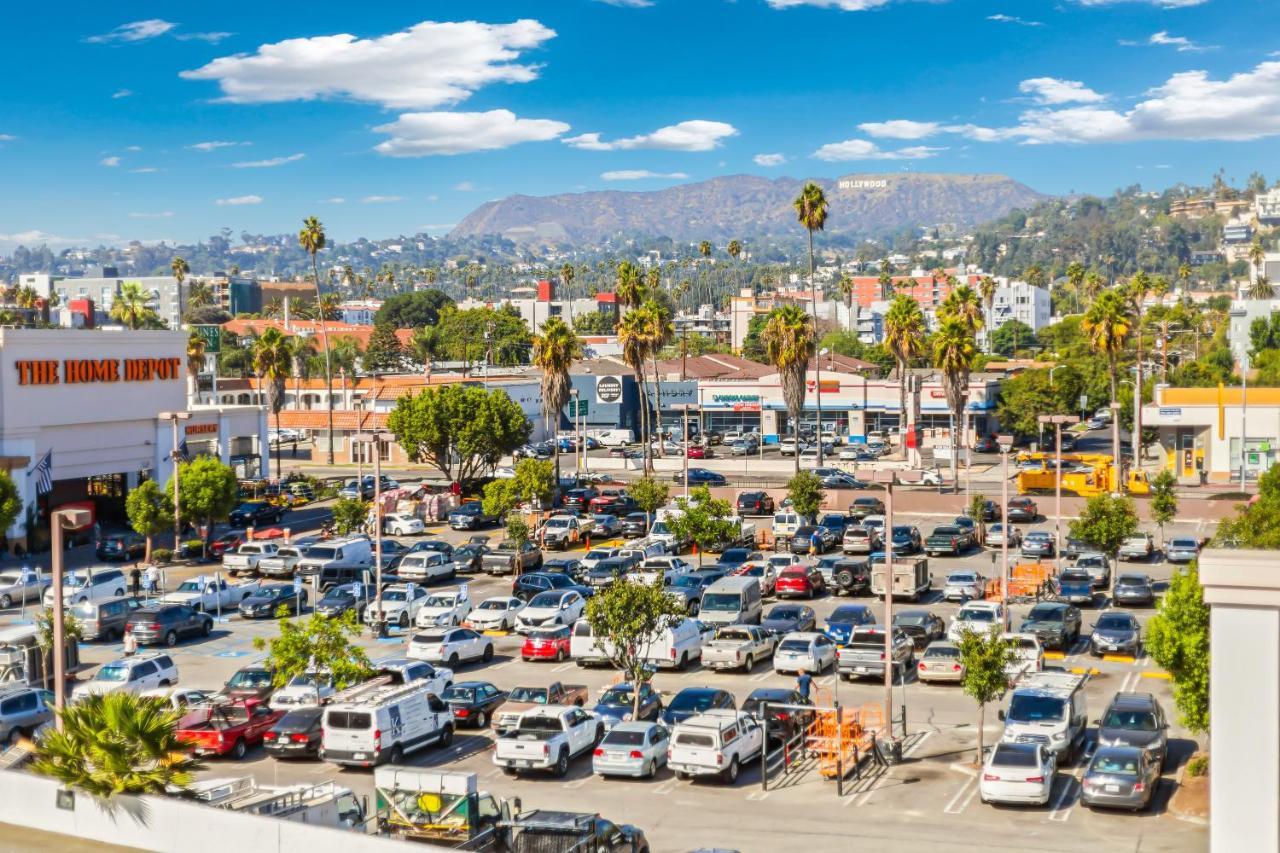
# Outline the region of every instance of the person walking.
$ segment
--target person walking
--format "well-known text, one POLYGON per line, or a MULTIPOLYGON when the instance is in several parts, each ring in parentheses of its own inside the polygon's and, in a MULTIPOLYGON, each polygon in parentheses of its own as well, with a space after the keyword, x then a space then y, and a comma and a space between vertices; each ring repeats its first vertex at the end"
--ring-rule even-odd
POLYGON ((140 593, 141 581, 142 577, 142 573, 137 563, 135 564, 130 574, 132 593, 136 598, 140 593))
POLYGON ((149 598, 155 592, 158 578, 158 569, 153 565, 149 565, 144 571, 142 577, 143 588, 149 598))
POLYGON ((137 641, 132 632, 126 628, 123 641, 123 649, 125 657, 131 657, 137 652, 137 641))
POLYGON ((812 685, 812 676, 806 671, 801 671, 797 677, 796 690, 807 704, 810 700, 810 696, 812 685))

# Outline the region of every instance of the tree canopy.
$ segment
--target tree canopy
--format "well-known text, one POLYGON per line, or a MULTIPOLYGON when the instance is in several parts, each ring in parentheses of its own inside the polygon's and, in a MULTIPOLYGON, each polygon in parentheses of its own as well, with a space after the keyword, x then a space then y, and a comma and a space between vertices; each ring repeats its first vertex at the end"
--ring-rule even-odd
POLYGON ((738 523, 733 517, 732 507, 726 499, 712 499, 708 486, 699 486, 691 489, 689 499, 677 498, 676 505, 682 511, 666 518, 666 524, 678 538, 697 543, 700 566, 705 551, 736 537, 739 531, 738 523))
POLYGON ((279 636, 269 640, 260 636, 254 639, 255 649, 268 651, 267 661, 272 670, 272 681, 277 687, 284 686, 291 679, 310 670, 326 670, 332 673, 336 688, 341 689, 369 678, 374 673, 365 650, 351 641, 361 630, 354 611, 350 610, 339 617, 330 617, 314 614, 304 621, 300 620, 279 619, 279 636))
POLYGON ((1126 496, 1114 497, 1108 493, 1089 498, 1081 515, 1070 523, 1070 536, 1080 538, 1096 547, 1104 553, 1114 558, 1125 538, 1138 532, 1138 519, 1133 500, 1126 496))
POLYGON ((815 517, 825 497, 821 481, 813 472, 805 470, 793 476, 787 483, 788 494, 791 499, 793 508, 799 515, 811 518, 815 517))
POLYGON ((526 459, 519 460, 515 467, 515 476, 511 478, 496 479, 485 485, 482 504, 485 513, 501 517, 525 502, 539 502, 543 505, 548 505, 552 498, 555 486, 554 464, 549 460, 526 459))
POLYGON ((1148 624, 1145 646, 1152 659, 1171 674, 1174 685, 1174 699, 1184 726, 1195 732, 1203 732, 1209 729, 1209 681, 1210 659, 1209 636, 1209 608, 1204 601, 1196 564, 1192 563, 1184 570, 1174 574, 1155 614, 1148 624))
POLYGON ((148 563, 151 559, 152 537, 173 527, 173 507, 171 491, 163 491, 155 480, 146 480, 130 491, 126 499, 126 513, 132 528, 138 534, 147 538, 147 552, 145 558, 148 563))
MULTIPOLYGON (((209 524, 211 534, 213 522, 226 519, 238 502, 238 483, 235 470, 210 456, 200 456, 192 461, 181 463, 179 467, 179 510, 181 518, 196 523, 209 524)), ((171 479, 164 490, 173 493, 173 484, 171 479)))
POLYGON ((21 513, 22 503, 18 495, 17 488, 8 471, 0 470, 0 535, 11 526, 21 513))
POLYGON ((412 460, 433 465, 448 479, 467 482, 488 473, 502 457, 528 441, 532 426, 522 409, 501 389, 490 390, 475 386, 445 385, 401 397, 388 418, 388 428, 412 460))
POLYGON ((444 307, 453 305, 453 300, 440 290, 428 289, 414 292, 393 295, 386 299, 375 317, 375 325, 379 323, 389 323, 394 328, 418 328, 436 325, 440 312, 444 307))
POLYGON ((980 763, 983 755, 985 705, 997 700, 1002 696, 1008 687, 1006 668, 1016 657, 1016 650, 1012 641, 1004 639, 1002 633, 994 627, 989 631, 980 633, 967 629, 963 630, 957 644, 961 663, 964 669, 961 685, 965 693, 975 700, 979 709, 977 755, 980 763))

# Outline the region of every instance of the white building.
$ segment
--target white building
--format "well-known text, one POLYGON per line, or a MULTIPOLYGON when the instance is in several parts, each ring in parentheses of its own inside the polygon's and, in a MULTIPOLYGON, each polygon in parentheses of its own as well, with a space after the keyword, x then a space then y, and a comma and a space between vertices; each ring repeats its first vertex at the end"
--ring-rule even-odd
POLYGON ((1259 193, 1254 200, 1254 214, 1260 223, 1269 225, 1280 224, 1280 187, 1264 193, 1259 193))
POLYGON ((1228 342, 1237 359, 1241 351, 1250 347, 1250 327, 1254 320, 1261 318, 1269 321, 1272 315, 1280 309, 1280 298, 1266 299, 1238 299, 1232 302, 1229 313, 1228 342))
POLYGON ((351 300, 343 302, 339 306, 340 317, 342 322, 353 325, 361 325, 368 326, 373 325, 374 318, 382 306, 382 300, 370 299, 363 300, 351 300))
POLYGON ((983 333, 985 342, 985 335, 999 328, 1007 322, 1016 319, 1035 331, 1048 325, 1051 318, 1051 302, 1049 290, 1032 286, 1024 282, 999 279, 986 327, 983 333))
POLYGON ((188 406, 185 331, 161 331, 0 329, 0 469, 9 471, 25 509, 5 534, 11 543, 25 537, 38 548, 48 544, 50 512, 67 506, 88 509, 106 526, 125 524, 124 497, 145 477, 165 483, 172 474, 173 422, 159 419, 160 412, 189 413, 190 417, 178 422, 178 441, 185 441, 189 456, 213 455, 248 478, 264 474, 267 430, 265 408, 258 406, 188 406), (39 494, 37 466, 48 456, 53 490, 39 494))
POLYGON ((71 299, 93 299, 98 323, 108 322, 110 311, 116 297, 126 283, 136 283, 149 298, 148 304, 169 327, 176 329, 181 323, 190 286, 189 280, 180 288, 176 278, 172 276, 118 276, 114 267, 102 269, 103 276, 87 277, 71 277, 36 274, 20 276, 20 283, 34 287, 41 296, 47 298, 56 292, 60 306, 66 306, 71 299))

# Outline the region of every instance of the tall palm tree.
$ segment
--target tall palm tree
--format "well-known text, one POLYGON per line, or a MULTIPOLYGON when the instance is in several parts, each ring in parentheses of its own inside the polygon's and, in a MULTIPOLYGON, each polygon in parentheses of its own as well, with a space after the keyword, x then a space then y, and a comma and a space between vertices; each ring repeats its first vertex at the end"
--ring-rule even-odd
POLYGON ((1246 293, 1247 297, 1251 299, 1274 299, 1274 288, 1266 275, 1259 274, 1251 284, 1246 293))
POLYGON ((175 256, 171 262, 171 270, 177 284, 178 298, 178 302, 181 307, 182 304, 182 287, 186 277, 190 271, 188 263, 182 256, 175 256))
POLYGON ((852 328, 853 322, 853 316, 852 307, 853 295, 856 289, 854 281, 852 277, 846 274, 841 274, 838 284, 839 291, 846 301, 847 315, 847 328, 852 328))
POLYGON ((1265 257, 1265 249, 1260 239, 1255 237, 1249 248, 1247 256, 1256 274, 1261 274, 1265 257))
POLYGON ((642 306, 628 311, 616 327, 623 360, 632 370, 640 393, 641 437, 643 466, 646 471, 650 471, 650 431, 648 423, 649 409, 647 402, 646 386, 644 369, 649 353, 648 349, 651 338, 651 320, 648 316, 648 309, 642 306))
POLYGON ((997 285, 993 277, 988 275, 982 277, 978 284, 978 291, 986 313, 986 320, 985 325, 988 330, 986 337, 986 348, 988 353, 992 353, 992 343, 991 336, 993 321, 992 312, 997 285))
POLYGON ((188 292, 188 308, 194 308, 212 305, 214 301, 214 297, 212 289, 207 283, 200 281, 194 281, 188 292))
POLYGON ((704 240, 699 243, 698 251, 700 255, 705 258, 709 258, 712 253, 713 248, 710 241, 704 240))
POLYGON ((938 316, 941 321, 951 316, 959 319, 972 336, 983 327, 983 315, 980 295, 967 285, 962 285, 953 289, 939 307, 938 316))
MULTIPOLYGON (((1134 336, 1136 356, 1135 367, 1135 396, 1140 398, 1143 385, 1143 324, 1146 298, 1155 291, 1158 281, 1140 269, 1130 280, 1126 294, 1131 303, 1134 320, 1134 336)), ((1141 404, 1135 406, 1135 420, 1132 432, 1133 467, 1136 471, 1140 466, 1141 438, 1141 404)))
MULTIPOLYGON (((652 363, 654 380, 654 411, 657 422, 659 438, 662 434, 661 411, 661 382, 658 369, 658 354, 674 337, 674 327, 670 312, 666 306, 651 297, 643 305, 646 314, 648 339, 647 346, 652 363)), ((660 440, 658 454, 659 458, 665 455, 662 442, 660 440)))
MULTIPOLYGON (((292 340, 275 327, 269 327, 253 344, 251 355, 254 373, 259 377, 259 386, 265 391, 268 407, 274 416, 277 436, 280 431, 279 414, 283 406, 286 383, 293 366, 294 349, 292 340)), ((280 442, 276 441, 276 477, 281 478, 280 459, 280 442)))
POLYGON ((1180 289, 1185 293, 1188 287, 1189 281, 1193 273, 1193 270, 1189 263, 1184 262, 1179 265, 1177 273, 1180 285, 1180 289))
POLYGON ((564 299, 568 302, 569 310, 569 321, 568 325, 572 328, 574 324, 573 309, 573 292, 572 288, 576 273, 574 267, 571 263, 567 262, 562 265, 559 275, 565 292, 564 299))
MULTIPOLYGON (((817 314, 817 289, 814 274, 814 260, 813 237, 815 231, 824 230, 828 209, 828 203, 821 187, 815 183, 807 182, 792 204, 799 222, 806 230, 808 241, 809 273, 809 285, 811 292, 811 315, 814 342, 818 341, 817 314)), ((820 363, 815 362, 815 392, 817 427, 817 461, 819 468, 823 463, 821 389, 821 378, 820 363)))
POLYGON ((892 267, 887 257, 881 260, 879 268, 878 282, 880 289, 880 301, 887 301, 890 297, 894 288, 892 274, 892 267))
POLYGON ((1101 290, 1104 284, 1104 278, 1097 270, 1090 269, 1085 275, 1083 282, 1084 293, 1087 301, 1091 302, 1101 290))
POLYGON ((165 794, 174 789, 184 789, 194 781, 194 773, 204 766, 177 737, 177 728, 183 713, 156 699, 120 692, 90 695, 60 711, 61 729, 49 731, 38 740, 31 769, 37 774, 56 779, 66 787, 78 789, 96 798, 110 799, 118 795, 165 794))
POLYGON ((618 301, 626 308, 636 308, 644 301, 644 286, 639 268, 629 261, 623 261, 617 266, 616 277, 615 294, 618 301))
POLYGON ((559 443, 556 439, 562 411, 569 399, 571 383, 569 373, 573 363, 583 357, 581 342, 571 328, 559 316, 551 316, 543 323, 541 333, 533 337, 532 364, 542 371, 541 386, 541 398, 544 420, 551 435, 555 452, 557 484, 560 478, 559 443))
MULTIPOLYGON (((799 306, 788 304, 772 309, 761 336, 767 362, 778 371, 783 395, 792 424, 792 432, 798 440, 800 420, 803 412, 806 388, 806 369, 816 349, 816 337, 808 318, 799 306)), ((800 470, 798 448, 794 459, 796 475, 800 470)))
POLYGON ((149 306, 150 294, 144 291, 140 283, 127 281, 122 284, 112 303, 110 314, 111 318, 118 321, 132 330, 136 330, 156 319, 156 314, 149 306))
POLYGON ((187 369, 192 385, 192 398, 196 397, 195 393, 198 388, 198 376, 205 364, 206 344, 205 338, 193 329, 189 334, 187 342, 186 353, 187 369))
POLYGON ((329 342, 318 270, 317 252, 326 247, 326 236, 323 226, 316 216, 307 216, 298 235, 300 245, 310 255, 316 291, 317 319, 320 329, 325 362, 326 397, 328 418, 327 441, 327 465, 334 465, 334 440, 332 367, 329 342))
MULTIPOLYGON (((1103 290, 1091 304, 1081 323, 1082 329, 1088 336, 1094 350, 1105 354, 1109 364, 1110 390, 1113 407, 1117 400, 1117 362, 1132 329, 1129 306, 1123 296, 1114 289, 1103 290)), ((1119 417, 1112 417, 1113 439, 1113 459, 1118 469, 1120 462, 1119 417)))
POLYGON ((738 289, 741 290, 741 267, 739 260, 742 250, 742 244, 736 239, 732 239, 728 244, 726 250, 735 263, 735 279, 738 289))
MULTIPOLYGON (((965 321, 958 315, 947 315, 933 339, 933 358, 935 367, 943 373, 944 391, 956 425, 963 424, 964 410, 970 375, 976 354, 973 332, 965 321)), ((951 455, 952 483, 958 483, 958 457, 960 429, 952 429, 951 455)))
POLYGON ((897 362, 900 397, 899 420, 899 433, 904 449, 908 424, 907 396, 906 392, 908 373, 911 363, 923 355, 923 343, 925 331, 925 317, 918 303, 912 298, 903 293, 894 297, 884 318, 884 343, 897 362))

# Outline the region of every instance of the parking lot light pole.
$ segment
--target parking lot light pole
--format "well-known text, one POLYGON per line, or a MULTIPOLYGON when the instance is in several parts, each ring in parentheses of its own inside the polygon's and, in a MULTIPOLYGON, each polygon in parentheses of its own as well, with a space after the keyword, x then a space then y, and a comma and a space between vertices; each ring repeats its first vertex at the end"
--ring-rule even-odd
POLYGON ((65 621, 63 590, 64 530, 84 527, 91 522, 89 511, 81 509, 63 509, 52 512, 50 517, 52 540, 51 566, 54 597, 52 612, 53 646, 52 652, 54 675, 55 708, 58 712, 57 727, 60 732, 63 728, 62 711, 64 707, 66 690, 65 621))
POLYGON ((174 491, 173 495, 174 513, 174 536, 173 557, 178 557, 181 552, 181 525, 179 497, 179 467, 180 463, 178 426, 180 422, 191 418, 191 412, 171 412, 166 411, 158 413, 158 419, 171 421, 172 427, 172 439, 171 458, 173 462, 173 473, 174 491))
POLYGON ((1001 513, 1002 533, 1001 556, 1001 587, 1004 630, 1009 631, 1008 580, 1009 576, 1008 549, 1011 532, 1008 509, 1009 500, 1008 487, 1009 480, 1008 467, 1008 457, 1013 445, 1013 435, 1003 434, 996 437, 1002 460, 1002 504, 1001 513))
MULTIPOLYGON (((894 739, 892 718, 893 657, 893 635, 892 626, 894 575, 893 564, 893 534, 894 512, 893 495, 897 472, 891 469, 875 472, 875 481, 883 483, 886 491, 885 504, 885 524, 882 542, 885 558, 884 608, 885 648, 884 654, 885 666, 884 680, 885 692, 885 718, 887 722, 890 742, 894 739)), ((836 680, 840 677, 837 664, 836 680)), ((871 574, 874 578, 874 567, 871 574)), ((905 730, 905 716, 903 722, 905 730)), ((905 670, 903 676, 905 682, 905 670)))
POLYGON ((1052 424, 1054 428, 1056 477, 1055 481, 1055 551, 1056 573, 1061 574, 1062 568, 1062 534, 1061 530, 1062 512, 1061 498, 1062 494, 1062 485, 1061 481, 1062 471, 1061 431, 1064 424, 1076 423, 1076 419, 1069 415, 1039 415, 1038 421, 1041 425, 1052 424))
POLYGON ((353 442, 368 445, 373 449, 374 473, 374 542, 375 564, 375 596, 374 611, 376 615, 374 621, 380 637, 386 632, 386 624, 382 608, 382 528, 380 451, 382 443, 392 438, 390 433, 378 432, 370 434, 358 434, 353 438, 353 442))

